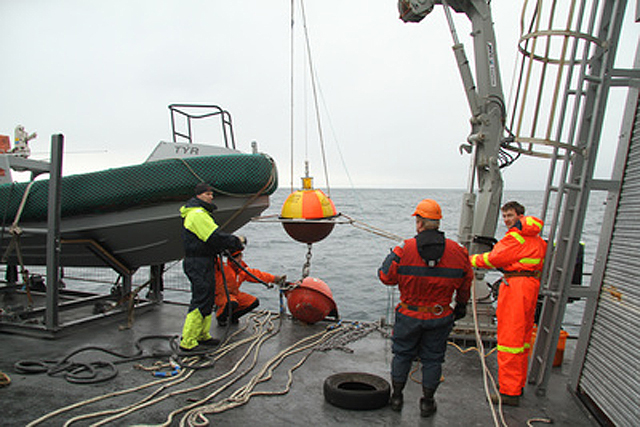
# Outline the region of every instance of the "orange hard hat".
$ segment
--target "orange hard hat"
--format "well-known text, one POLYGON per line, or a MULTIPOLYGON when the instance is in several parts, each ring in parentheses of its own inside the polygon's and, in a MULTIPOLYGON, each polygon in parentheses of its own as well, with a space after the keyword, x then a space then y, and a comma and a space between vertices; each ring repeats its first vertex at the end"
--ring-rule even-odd
POLYGON ((424 199, 418 203, 415 212, 411 215, 414 216, 419 215, 420 217, 433 220, 438 220, 442 218, 441 208, 438 203, 431 199, 424 199))

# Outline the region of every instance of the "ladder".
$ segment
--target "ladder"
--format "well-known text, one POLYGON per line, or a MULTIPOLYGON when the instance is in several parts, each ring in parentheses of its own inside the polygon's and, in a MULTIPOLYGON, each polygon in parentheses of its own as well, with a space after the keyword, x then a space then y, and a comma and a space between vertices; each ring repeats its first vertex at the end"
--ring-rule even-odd
POLYGON ((595 0, 590 3, 584 0, 579 10, 592 21, 586 24, 593 36, 590 53, 587 42, 583 48, 575 41, 568 56, 568 72, 577 74, 568 78, 562 101, 562 117, 556 134, 559 141, 563 132, 569 140, 567 145, 555 147, 552 155, 542 212, 543 220, 547 221, 547 213, 551 211, 546 260, 542 278, 540 294, 543 299, 543 306, 538 325, 537 337, 530 364, 529 383, 535 384, 537 395, 545 395, 568 299, 575 296, 597 297, 596 293, 582 293, 571 286, 575 262, 578 251, 590 194, 594 191, 620 192, 620 181, 594 179, 594 171, 597 158, 609 91, 612 84, 613 67, 627 0, 605 0, 601 3, 595 0), (571 114, 566 116, 567 109, 571 114))

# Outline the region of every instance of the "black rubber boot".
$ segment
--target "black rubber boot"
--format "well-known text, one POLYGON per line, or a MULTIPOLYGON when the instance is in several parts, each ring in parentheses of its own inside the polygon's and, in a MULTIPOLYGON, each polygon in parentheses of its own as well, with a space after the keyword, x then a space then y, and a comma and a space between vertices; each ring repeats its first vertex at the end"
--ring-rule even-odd
POLYGON ((223 327, 227 325, 228 321, 229 314, 230 310, 233 313, 236 309, 238 306, 238 302, 234 301, 232 301, 230 305, 226 304, 224 309, 221 313, 217 318, 218 327, 219 326, 223 327))
POLYGON ((519 406, 520 395, 516 396, 508 395, 500 393, 499 396, 496 394, 491 393, 493 394, 490 395, 492 403, 497 404, 501 402, 503 404, 501 405, 512 406, 519 406))
POLYGON ((403 394, 402 392, 407 382, 398 382, 392 381, 392 386, 393 390, 390 399, 390 403, 391 409, 397 412, 401 411, 403 404, 403 394))
POLYGON ((423 396, 420 400, 420 411, 421 417, 429 417, 435 413, 437 409, 437 406, 434 397, 435 389, 430 389, 423 387, 423 396))
POLYGON ((232 316, 232 323, 235 324, 239 323, 239 318, 244 315, 250 312, 259 306, 259 299, 255 298, 257 299, 248 307, 244 309, 235 311, 232 316))

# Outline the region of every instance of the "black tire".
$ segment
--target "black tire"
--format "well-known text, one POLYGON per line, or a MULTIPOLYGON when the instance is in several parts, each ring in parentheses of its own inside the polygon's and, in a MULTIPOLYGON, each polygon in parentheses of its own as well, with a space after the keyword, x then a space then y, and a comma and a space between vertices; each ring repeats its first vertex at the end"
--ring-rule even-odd
POLYGON ((390 395, 390 384, 385 380, 378 376, 366 373, 356 372, 348 372, 335 374, 327 378, 324 383, 324 396, 326 401, 335 406, 346 409, 359 410, 369 410, 382 408, 388 404, 390 395))

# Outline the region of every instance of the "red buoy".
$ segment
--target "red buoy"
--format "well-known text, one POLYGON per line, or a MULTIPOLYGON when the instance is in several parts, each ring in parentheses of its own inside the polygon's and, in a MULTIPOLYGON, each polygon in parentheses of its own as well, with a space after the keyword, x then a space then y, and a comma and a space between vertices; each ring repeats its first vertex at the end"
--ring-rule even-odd
POLYGON ((337 317, 337 307, 330 289, 328 285, 318 278, 307 277, 294 289, 286 293, 288 306, 289 310, 293 317, 306 323, 312 324, 322 320, 330 315, 337 317))

